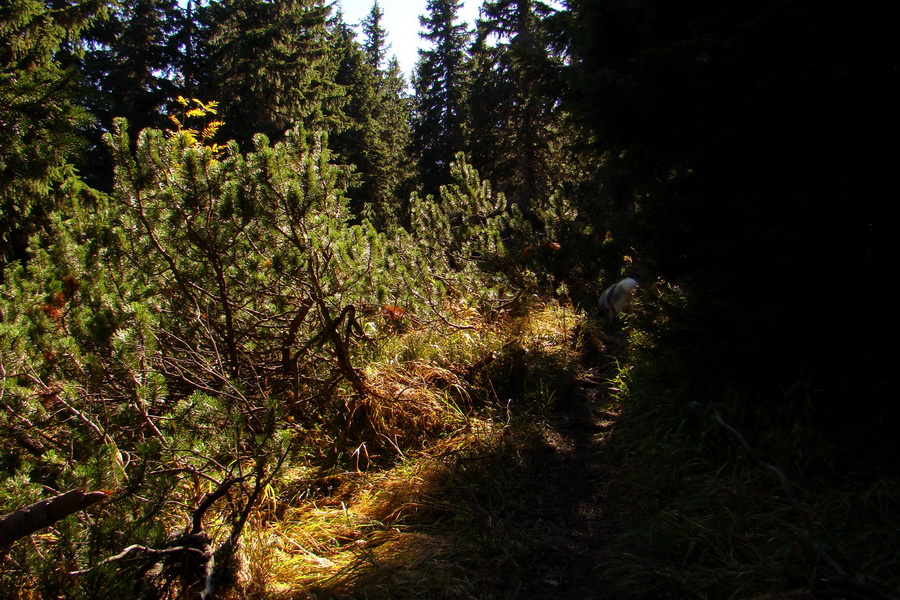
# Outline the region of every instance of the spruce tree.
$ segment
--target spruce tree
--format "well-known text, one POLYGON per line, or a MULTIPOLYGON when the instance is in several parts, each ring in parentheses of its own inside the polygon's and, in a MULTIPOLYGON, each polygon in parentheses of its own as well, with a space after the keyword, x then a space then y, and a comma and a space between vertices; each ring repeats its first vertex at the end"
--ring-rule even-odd
POLYGON ((368 207, 367 217, 381 229, 391 219, 402 218, 404 213, 403 197, 412 176, 412 166, 409 150, 411 138, 411 106, 406 79, 402 73, 396 56, 392 56, 386 66, 382 64, 391 47, 386 42, 386 32, 380 25, 381 11, 376 1, 367 19, 363 20, 364 47, 369 63, 376 68, 377 97, 368 134, 373 148, 371 187, 371 202, 368 207))
POLYGON ((57 7, 39 0, 14 0, 6 3, 0 14, 0 248, 0 265, 12 260, 24 258, 29 236, 44 225, 58 200, 60 189, 72 176, 71 165, 82 145, 77 131, 87 123, 87 114, 78 107, 74 85, 75 73, 57 60, 61 47, 78 40, 79 33, 106 9, 106 2, 98 0, 57 7))
POLYGON ((371 11, 362 22, 362 28, 364 39, 363 46, 367 59, 368 64, 377 70, 382 69, 384 61, 390 46, 386 41, 387 35, 381 23, 384 14, 377 0, 373 3, 371 11))
POLYGON ((110 191, 112 184, 112 166, 100 136, 111 129, 114 117, 125 117, 137 131, 147 127, 164 127, 164 107, 178 95, 176 89, 180 65, 182 14, 176 0, 129 0, 113 7, 109 18, 99 21, 84 33, 87 48, 82 57, 74 57, 84 81, 84 105, 98 121, 90 131, 91 149, 81 166, 81 173, 95 186, 110 191))
POLYGON ((465 149, 467 140, 466 121, 470 67, 466 51, 471 36, 466 24, 456 21, 461 0, 429 0, 427 5, 428 15, 419 17, 423 30, 419 35, 430 44, 430 48, 420 51, 413 82, 414 96, 413 150, 418 164, 418 174, 425 194, 436 194, 440 186, 450 182, 450 165, 456 153, 465 149))
POLYGON ((470 145, 473 160, 498 187, 527 214, 532 214, 530 205, 548 198, 554 187, 563 180, 564 162, 558 159, 560 133, 557 97, 546 92, 545 83, 561 65, 561 57, 552 51, 543 21, 554 12, 546 3, 533 0, 499 0, 485 3, 478 24, 478 34, 473 52, 477 68, 472 94, 470 116, 471 130, 479 132, 479 139, 470 145))
POLYGON ((331 136, 331 145, 344 161, 355 166, 357 182, 350 191, 351 209, 356 216, 369 218, 380 229, 399 217, 403 207, 400 198, 404 184, 410 177, 410 162, 408 156, 410 110, 403 77, 395 60, 389 63, 387 71, 377 65, 388 49, 385 45, 386 33, 380 26, 380 10, 376 4, 363 23, 364 40, 361 46, 355 39, 349 27, 339 29, 343 59, 337 82, 346 88, 348 100, 345 110, 351 125, 337 136, 331 136))
POLYGON ((377 170, 381 173, 379 191, 376 196, 380 200, 380 204, 376 202, 370 214, 371 219, 380 226, 383 221, 378 215, 397 217, 405 223, 408 216, 407 203, 414 174, 414 162, 410 150, 412 135, 412 101, 407 90, 407 81, 402 71, 397 57, 393 55, 381 77, 381 100, 378 112, 379 134, 382 141, 380 159, 377 164, 377 170))
POLYGON ((320 0, 227 0, 204 7, 200 19, 204 26, 199 36, 203 68, 197 88, 197 97, 219 102, 221 119, 225 122, 223 134, 247 147, 254 133, 262 133, 274 140, 281 139, 295 124, 303 124, 307 130, 339 131, 346 125, 343 113, 344 91, 333 81, 340 62, 329 39, 328 18, 331 8, 320 0))

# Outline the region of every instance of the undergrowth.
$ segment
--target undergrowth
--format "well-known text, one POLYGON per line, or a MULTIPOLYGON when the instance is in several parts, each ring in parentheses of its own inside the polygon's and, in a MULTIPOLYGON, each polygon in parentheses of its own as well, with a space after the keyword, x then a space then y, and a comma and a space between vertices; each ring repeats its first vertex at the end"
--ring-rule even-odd
POLYGON ((369 413, 371 427, 384 444, 361 447, 338 468, 322 464, 289 471, 269 506, 245 532, 243 546, 244 573, 238 592, 247 598, 292 598, 515 597, 527 575, 540 532, 526 532, 527 515, 552 499, 544 496, 531 464, 547 453, 544 433, 573 375, 575 354, 570 334, 582 319, 569 308, 551 304, 535 304, 525 311, 492 315, 488 320, 471 315, 440 327, 411 328, 385 341, 366 369, 366 379, 373 391, 369 413))
POLYGON ((586 321, 568 308, 535 304, 528 313, 462 321, 441 330, 409 330, 385 343, 367 370, 367 378, 379 390, 376 429, 392 441, 380 448, 380 456, 345 463, 343 469, 294 469, 282 483, 269 508, 245 533, 242 597, 287 599, 406 598, 770 598, 876 598, 859 590, 887 595, 900 593, 900 479, 894 474, 837 477, 817 463, 832 464, 807 431, 745 431, 750 452, 716 420, 718 410, 729 420, 744 400, 726 386, 718 403, 697 392, 697 380, 678 372, 678 360, 661 360, 643 321, 630 318, 624 330, 586 321), (575 471, 559 473, 561 480, 596 468, 602 494, 587 495, 547 478, 559 467, 561 416, 576 398, 574 383, 593 365, 604 364, 592 410, 617 417, 611 433, 604 432, 575 471), (588 548, 572 548, 570 512, 586 503, 599 514, 595 532, 581 536, 588 548), (561 584, 570 572, 582 570, 583 580, 573 589, 561 584), (849 578, 841 580, 834 565, 846 567, 849 578), (787 489, 767 464, 786 475, 787 489))
POLYGON ((647 318, 632 323, 627 370, 620 371, 616 386, 623 409, 603 456, 611 489, 609 499, 618 521, 607 547, 595 556, 597 578, 604 583, 604 598, 886 598, 900 595, 900 476, 873 461, 855 464, 841 454, 845 440, 831 438, 789 409, 797 387, 782 386, 782 409, 753 411, 750 407, 767 405, 741 388, 723 383, 714 371, 698 373, 685 368, 677 348, 654 346, 655 335, 647 333, 660 324, 647 318))

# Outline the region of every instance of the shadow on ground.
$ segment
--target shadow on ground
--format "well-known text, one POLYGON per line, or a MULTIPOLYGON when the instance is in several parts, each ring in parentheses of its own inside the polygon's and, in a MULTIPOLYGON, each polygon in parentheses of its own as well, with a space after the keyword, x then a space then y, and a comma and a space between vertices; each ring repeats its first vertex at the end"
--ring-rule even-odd
POLYGON ((331 578, 304 593, 303 598, 495 598, 585 600, 603 597, 593 580, 595 557, 603 550, 609 516, 605 514, 603 448, 616 415, 601 410, 606 383, 601 367, 581 369, 543 414, 511 414, 509 421, 488 432, 472 432, 464 443, 452 444, 399 481, 378 483, 381 487, 364 510, 380 529, 360 540, 354 561, 331 578))

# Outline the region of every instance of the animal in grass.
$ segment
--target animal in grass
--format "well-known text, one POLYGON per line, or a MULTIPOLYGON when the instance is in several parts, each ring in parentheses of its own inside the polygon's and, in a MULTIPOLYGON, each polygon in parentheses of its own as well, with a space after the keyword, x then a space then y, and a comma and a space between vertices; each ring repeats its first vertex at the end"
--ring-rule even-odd
POLYGON ((605 312, 609 318, 613 318, 623 310, 633 290, 639 283, 632 278, 626 278, 611 286, 604 291, 600 298, 599 303, 600 310, 605 312))

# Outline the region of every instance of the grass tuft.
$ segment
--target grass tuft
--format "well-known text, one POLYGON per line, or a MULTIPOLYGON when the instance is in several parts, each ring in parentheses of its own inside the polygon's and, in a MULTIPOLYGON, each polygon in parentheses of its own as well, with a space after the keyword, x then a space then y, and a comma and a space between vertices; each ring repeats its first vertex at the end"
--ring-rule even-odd
POLYGON ((821 583, 835 575, 822 550, 870 585, 891 595, 900 593, 900 477, 866 471, 829 478, 830 452, 816 450, 813 434, 771 427, 746 432, 746 439, 766 462, 778 466, 790 479, 797 502, 790 501, 775 474, 755 460, 716 419, 709 397, 719 397, 716 407, 729 419, 743 404, 738 391, 722 386, 696 395, 697 377, 678 372, 680 362, 666 360, 639 314, 628 327, 610 329, 582 320, 566 307, 537 304, 522 314, 493 315, 490 323, 459 317, 455 327, 409 330, 387 341, 364 372, 374 391, 368 410, 372 452, 368 464, 335 469, 321 463, 293 471, 291 480, 281 482, 280 505, 245 533, 244 598, 295 599, 514 598, 518 599, 733 598, 797 599, 840 592, 821 583))
POLYGON ((565 396, 574 374, 572 332, 580 319, 569 308, 539 305, 525 316, 493 315, 491 323, 477 321, 471 313, 449 326, 410 330, 386 340, 374 361, 365 367, 365 380, 374 393, 365 400, 370 451, 365 469, 351 461, 350 470, 315 476, 316 469, 300 470, 282 484, 282 505, 267 522, 257 522, 244 536, 243 550, 247 560, 245 595, 249 598, 304 598, 505 597, 519 585, 515 579, 534 579, 527 557, 537 539, 550 546, 558 533, 552 528, 533 530, 534 516, 548 510, 539 469, 553 454, 549 423, 565 396), (380 439, 379 451, 393 460, 376 460, 372 453, 380 439))

